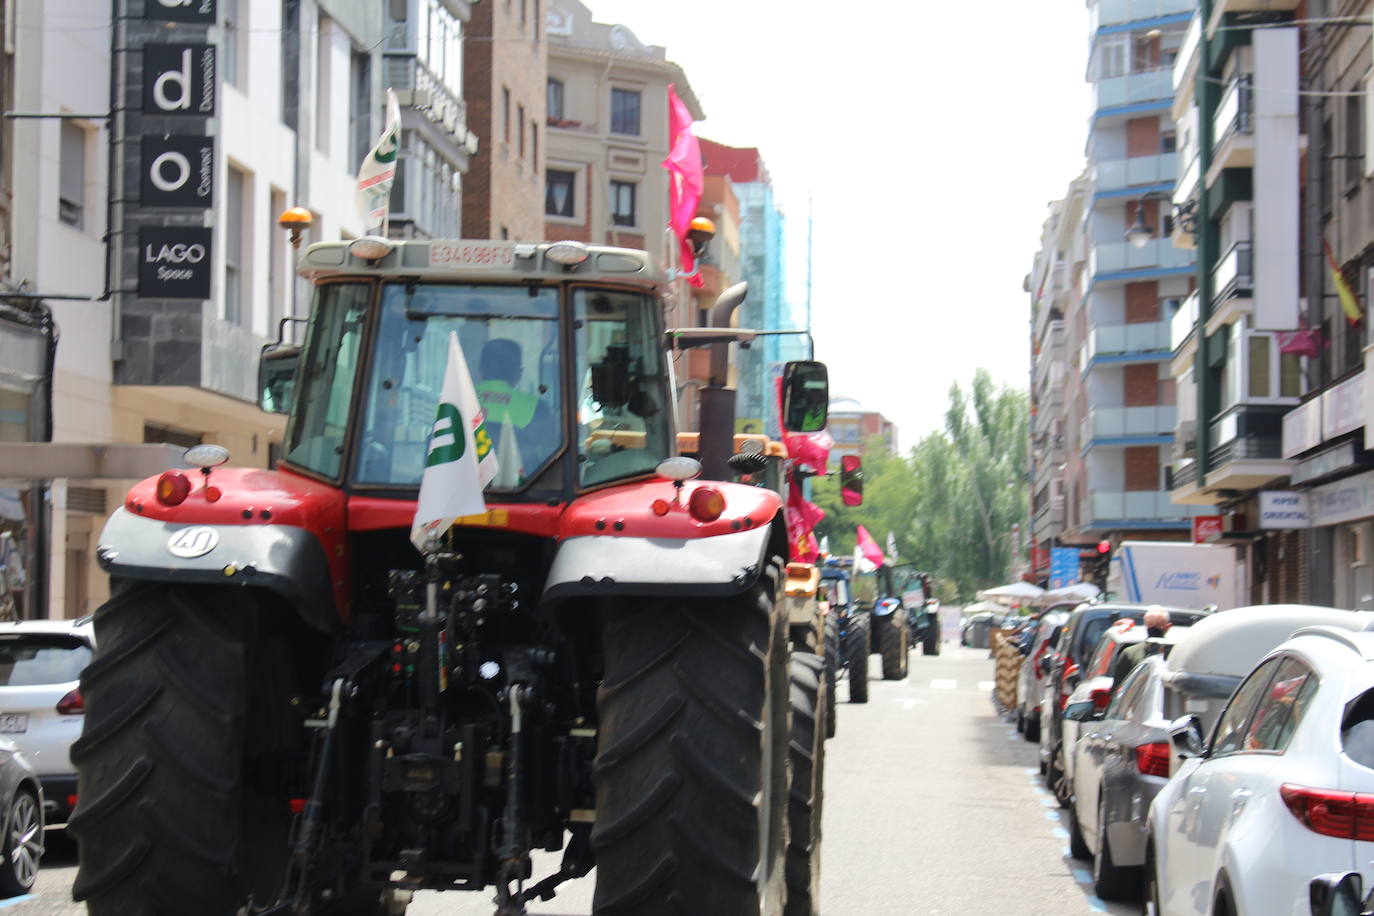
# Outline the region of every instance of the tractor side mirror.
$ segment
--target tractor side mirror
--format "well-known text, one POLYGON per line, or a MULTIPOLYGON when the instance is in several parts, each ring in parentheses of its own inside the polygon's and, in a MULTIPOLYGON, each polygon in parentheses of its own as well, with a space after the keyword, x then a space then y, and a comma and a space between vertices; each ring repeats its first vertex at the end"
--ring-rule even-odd
POLYGON ((275 343, 266 345, 261 349, 258 377, 259 405, 263 410, 272 413, 287 414, 291 409, 301 348, 298 344, 275 343))
POLYGON ((828 374, 825 364, 817 361, 790 361, 784 367, 783 406, 784 425, 787 431, 806 433, 819 431, 825 428, 828 418, 828 374))
POLYGON ((842 501, 847 506, 857 506, 863 503, 863 483, 862 460, 858 455, 844 455, 841 460, 840 485, 842 501))

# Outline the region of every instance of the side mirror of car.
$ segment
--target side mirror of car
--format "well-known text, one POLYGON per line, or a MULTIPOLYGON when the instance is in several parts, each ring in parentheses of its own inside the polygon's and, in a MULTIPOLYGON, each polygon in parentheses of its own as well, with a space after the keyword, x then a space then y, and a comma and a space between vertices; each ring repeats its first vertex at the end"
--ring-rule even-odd
POLYGON ((1093 719, 1095 712, 1094 704, 1090 701, 1070 703, 1066 706, 1062 717, 1067 720, 1083 722, 1089 721, 1093 719))
POLYGON ((1367 906, 1361 904, 1362 879, 1358 872, 1347 872, 1343 873, 1329 873, 1316 876, 1309 882, 1309 902, 1312 916, 1360 916, 1367 911, 1367 906))
POLYGON ((1050 657, 1046 655, 1041 657, 1038 664, 1039 673, 1043 677, 1048 676, 1051 668, 1051 661, 1050 657))
POLYGON ((1189 714, 1172 721, 1168 729, 1170 740, 1175 750, 1181 758, 1186 758, 1202 756, 1204 752, 1204 740, 1201 720, 1198 716, 1189 714))

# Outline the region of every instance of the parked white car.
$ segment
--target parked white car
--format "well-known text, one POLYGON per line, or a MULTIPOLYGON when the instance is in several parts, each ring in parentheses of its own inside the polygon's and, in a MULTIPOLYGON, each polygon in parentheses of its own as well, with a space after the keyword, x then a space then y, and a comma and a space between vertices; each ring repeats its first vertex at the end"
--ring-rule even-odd
POLYGON ((76 801, 76 773, 70 758, 70 746, 81 736, 85 713, 78 683, 82 671, 90 661, 95 639, 90 617, 77 620, 41 620, 0 623, 0 734, 18 744, 42 783, 45 820, 48 826, 64 825, 76 801))
POLYGON ((1150 807, 1145 872, 1146 912, 1164 916, 1285 916, 1309 912, 1308 884, 1315 875, 1358 867, 1367 883, 1374 875, 1374 654, 1374 634, 1324 625, 1302 629, 1265 657, 1243 681, 1224 708, 1208 742, 1196 715, 1179 718, 1170 728, 1171 744, 1183 758, 1150 807))

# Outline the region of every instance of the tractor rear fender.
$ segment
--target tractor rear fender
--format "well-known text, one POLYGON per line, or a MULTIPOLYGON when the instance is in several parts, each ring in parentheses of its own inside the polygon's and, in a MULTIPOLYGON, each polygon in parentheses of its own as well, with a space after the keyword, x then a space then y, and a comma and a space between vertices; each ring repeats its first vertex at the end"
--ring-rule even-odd
POLYGON ((769 562, 770 555, 786 555, 786 536, 780 512, 771 524, 724 534, 693 538, 593 535, 565 538, 559 545, 542 595, 547 602, 583 597, 661 596, 728 596, 738 594, 753 586, 769 562))
POLYGON ((332 631, 339 622, 325 551, 315 534, 303 528, 281 524, 200 524, 143 517, 121 508, 115 511, 103 529, 96 554, 100 567, 112 576, 124 578, 258 587, 275 592, 300 611, 303 620, 317 630, 332 631))

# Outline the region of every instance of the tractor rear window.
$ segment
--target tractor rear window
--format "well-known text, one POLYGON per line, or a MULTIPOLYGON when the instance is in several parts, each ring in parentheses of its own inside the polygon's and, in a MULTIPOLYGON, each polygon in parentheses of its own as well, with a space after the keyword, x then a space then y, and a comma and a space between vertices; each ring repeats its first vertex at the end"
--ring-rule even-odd
POLYGON ((82 671, 91 659, 91 650, 85 642, 77 638, 56 635, 52 636, 29 636, 0 639, 0 686, 12 687, 63 684, 79 680, 82 671))

